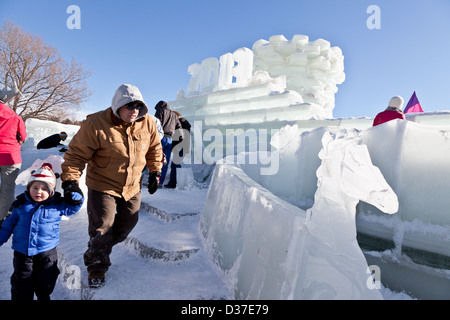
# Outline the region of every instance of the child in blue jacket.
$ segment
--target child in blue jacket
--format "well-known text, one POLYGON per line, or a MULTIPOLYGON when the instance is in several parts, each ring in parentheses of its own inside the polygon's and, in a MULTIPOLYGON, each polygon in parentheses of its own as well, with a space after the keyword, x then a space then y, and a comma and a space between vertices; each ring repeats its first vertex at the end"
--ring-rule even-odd
POLYGON ((25 192, 19 195, 13 203, 11 215, 4 221, 0 228, 0 246, 8 240, 13 233, 12 247, 14 254, 13 262, 14 272, 11 278, 11 300, 34 300, 34 293, 39 300, 50 300, 50 295, 53 291, 59 272, 57 265, 57 253, 56 248, 59 243, 59 229, 62 214, 68 216, 76 213, 80 210, 84 200, 81 190, 67 193, 62 197, 60 193, 55 191, 56 177, 50 164, 44 163, 41 167, 32 173, 25 192))

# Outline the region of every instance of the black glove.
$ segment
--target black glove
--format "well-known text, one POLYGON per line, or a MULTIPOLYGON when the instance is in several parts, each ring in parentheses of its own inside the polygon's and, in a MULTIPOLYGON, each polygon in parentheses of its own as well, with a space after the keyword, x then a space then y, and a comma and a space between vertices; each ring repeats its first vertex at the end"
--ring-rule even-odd
POLYGON ((154 171, 149 173, 149 177, 148 188, 149 193, 151 194, 155 193, 158 188, 159 180, 161 173, 156 171, 154 171))
POLYGON ((73 180, 67 180, 62 183, 62 187, 64 191, 64 201, 68 204, 74 206, 81 204, 83 202, 82 199, 77 200, 74 200, 72 196, 72 192, 79 193, 83 199, 84 195, 79 187, 78 182, 73 180))

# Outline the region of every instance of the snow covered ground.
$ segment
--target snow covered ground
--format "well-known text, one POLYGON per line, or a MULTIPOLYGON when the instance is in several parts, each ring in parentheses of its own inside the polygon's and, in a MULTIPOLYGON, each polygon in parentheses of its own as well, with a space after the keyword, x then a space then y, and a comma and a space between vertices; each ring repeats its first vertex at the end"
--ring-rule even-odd
MULTIPOLYGON (((161 189, 151 196, 144 186, 142 196, 143 204, 138 225, 130 235, 127 241, 114 247, 111 257, 112 265, 107 275, 107 286, 97 290, 89 290, 86 285, 87 275, 82 258, 88 242, 87 225, 87 215, 85 207, 76 214, 61 222, 61 231, 60 244, 58 248, 61 275, 51 299, 66 300, 94 299, 141 300, 161 300, 172 299, 191 300, 230 299, 229 293, 203 251, 202 241, 197 232, 198 219, 208 190, 198 188, 186 190, 177 190, 161 189)), ((10 288, 9 279, 13 270, 12 261, 11 239, 0 248, 0 299, 5 300, 10 299, 10 288)), ((24 165, 39 158, 43 160, 47 158, 49 153, 59 155, 57 148, 47 150, 31 150, 23 152, 24 165)), ((26 186, 17 185, 16 194, 23 192, 26 186)), ((82 185, 82 189, 87 192, 86 187, 82 185)))
MULTIPOLYGON (((107 274, 107 283, 102 289, 87 289, 87 274, 82 257, 88 242, 86 210, 84 206, 80 212, 61 223, 61 235, 59 248, 61 273, 51 299, 58 300, 224 300, 232 299, 232 295, 220 272, 207 255, 204 248, 204 241, 198 228, 198 223, 208 189, 197 186, 188 186, 182 190, 159 189, 155 194, 151 195, 143 187, 142 198, 143 203, 138 224, 125 242, 114 247, 111 257, 112 265, 107 274)), ((13 272, 11 243, 11 239, 0 248, 0 300, 10 300, 10 276, 13 272)), ((50 154, 63 155, 55 148, 47 150, 28 150, 23 152, 24 169, 28 168, 37 159, 46 159, 50 154)), ((381 291, 385 299, 413 299, 404 293, 397 293, 383 288, 381 291)), ((17 184, 16 194, 23 192, 25 187, 17 184)))

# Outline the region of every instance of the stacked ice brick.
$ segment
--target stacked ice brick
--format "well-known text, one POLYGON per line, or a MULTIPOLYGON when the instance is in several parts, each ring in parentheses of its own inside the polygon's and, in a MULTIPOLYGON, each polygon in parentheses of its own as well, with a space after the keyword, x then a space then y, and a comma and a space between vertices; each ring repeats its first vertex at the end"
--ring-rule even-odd
POLYGON ((344 66, 344 59, 341 49, 337 47, 331 47, 330 42, 320 39, 310 42, 308 36, 302 35, 296 35, 289 41, 282 35, 271 36, 269 41, 263 40, 259 40, 253 44, 254 62, 254 70, 264 70, 268 72, 270 76, 274 77, 285 75, 286 77, 287 90, 293 90, 299 93, 305 102, 322 106, 327 117, 332 117, 332 111, 335 105, 335 101, 334 96, 337 91, 337 85, 342 83, 345 79, 344 66))
POLYGON ((289 42, 283 35, 271 36, 269 41, 261 40, 255 42, 252 49, 241 48, 232 53, 227 53, 218 58, 209 58, 189 66, 188 71, 191 77, 186 94, 182 91, 178 92, 177 100, 169 102, 172 109, 177 110, 191 121, 201 120, 206 127, 238 125, 243 124, 251 125, 324 118, 332 118, 332 111, 334 107, 334 95, 337 90, 337 85, 345 80, 342 51, 336 47, 331 47, 328 41, 321 39, 310 42, 307 36, 297 34, 289 42))

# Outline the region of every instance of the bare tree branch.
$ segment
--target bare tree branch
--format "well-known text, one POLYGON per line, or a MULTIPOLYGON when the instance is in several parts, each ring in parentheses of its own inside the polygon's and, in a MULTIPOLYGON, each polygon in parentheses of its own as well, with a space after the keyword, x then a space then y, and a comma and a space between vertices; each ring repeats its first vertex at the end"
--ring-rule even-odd
POLYGON ((23 96, 14 100, 9 106, 24 119, 35 118, 44 120, 55 119, 65 120, 73 116, 83 102, 87 100, 91 93, 88 89, 86 80, 90 73, 83 70, 82 66, 73 59, 69 64, 61 57, 56 49, 49 46, 40 38, 25 32, 13 23, 5 22, 0 30, 0 86, 11 86, 14 80, 23 96))

